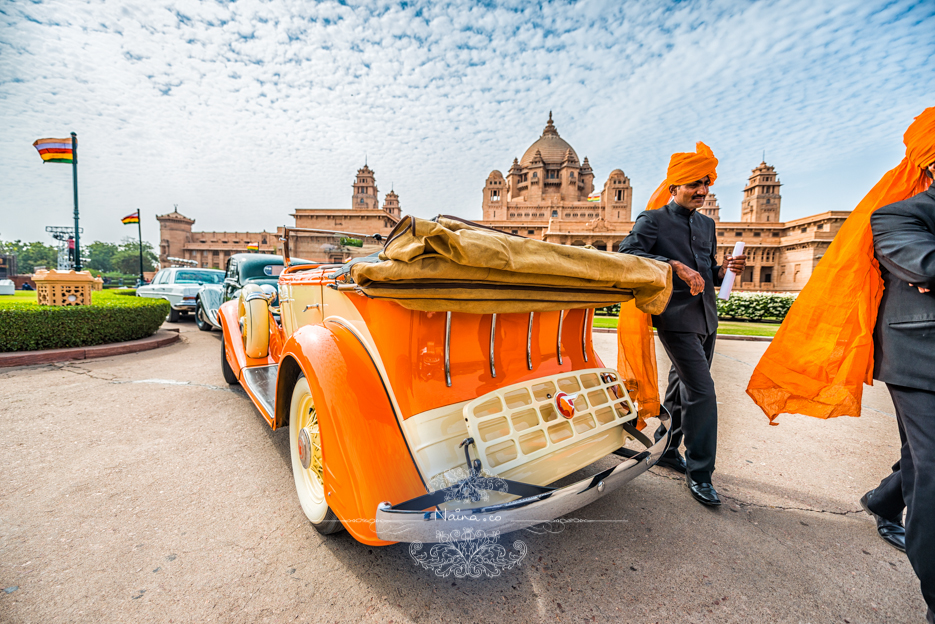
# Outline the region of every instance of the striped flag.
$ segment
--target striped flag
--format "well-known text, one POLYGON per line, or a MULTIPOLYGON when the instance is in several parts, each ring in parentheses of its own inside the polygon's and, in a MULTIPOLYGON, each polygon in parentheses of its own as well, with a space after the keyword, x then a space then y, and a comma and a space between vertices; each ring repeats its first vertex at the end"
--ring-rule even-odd
POLYGON ((257 243, 248 243, 247 247, 247 251, 250 252, 257 252, 259 249, 259 244, 257 243))
POLYGON ((54 138, 38 139, 33 144, 44 162, 48 162, 73 163, 73 151, 71 138, 62 139, 54 138))
POLYGON ((591 194, 587 197, 587 201, 590 202, 600 202, 601 200, 601 194, 600 192, 596 192, 591 194))
POLYGON ((122 221, 123 224, 135 224, 139 223, 139 210, 123 218, 122 221))

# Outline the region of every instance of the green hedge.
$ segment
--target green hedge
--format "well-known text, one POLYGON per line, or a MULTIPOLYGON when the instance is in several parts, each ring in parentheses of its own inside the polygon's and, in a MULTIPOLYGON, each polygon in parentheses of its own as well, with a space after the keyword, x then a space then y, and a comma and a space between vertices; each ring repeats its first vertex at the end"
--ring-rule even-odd
MULTIPOLYGON (((756 321, 772 319, 783 320, 795 299, 795 295, 780 293, 737 293, 732 295, 727 302, 717 298, 718 318, 728 320, 743 320, 756 321)), ((615 305, 596 309, 596 315, 618 317, 620 310, 620 303, 615 305)))
POLYGON ((123 296, 107 291, 92 292, 92 304, 88 306, 39 306, 34 298, 18 297, 14 300, 0 300, 0 352, 25 351, 88 346, 139 339, 152 335, 164 321, 169 312, 169 304, 166 300, 123 296))
POLYGON ((728 301, 717 299, 718 317, 722 319, 758 321, 772 319, 781 321, 785 317, 795 300, 795 295, 779 293, 737 293, 730 296, 728 301))

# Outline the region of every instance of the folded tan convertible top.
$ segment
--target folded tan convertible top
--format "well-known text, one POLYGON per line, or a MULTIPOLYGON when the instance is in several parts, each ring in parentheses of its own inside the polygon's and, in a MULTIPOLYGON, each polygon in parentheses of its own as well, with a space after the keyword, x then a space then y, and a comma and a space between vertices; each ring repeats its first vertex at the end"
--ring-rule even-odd
POLYGON ((562 245, 511 235, 452 217, 442 216, 432 221, 405 216, 389 235, 378 262, 357 262, 350 267, 350 274, 360 292, 369 297, 395 300, 405 308, 422 311, 447 311, 479 314, 548 311, 602 307, 636 298, 636 306, 645 313, 658 314, 664 310, 671 293, 671 269, 668 264, 635 256, 562 245))

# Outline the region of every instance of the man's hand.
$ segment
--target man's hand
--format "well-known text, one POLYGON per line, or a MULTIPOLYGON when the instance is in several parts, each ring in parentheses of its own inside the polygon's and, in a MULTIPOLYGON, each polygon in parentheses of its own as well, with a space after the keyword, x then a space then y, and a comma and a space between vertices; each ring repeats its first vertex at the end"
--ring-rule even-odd
POLYGON ((726 271, 729 270, 736 274, 742 274, 745 267, 746 256, 743 254, 736 256, 731 256, 729 253, 725 258, 725 263, 721 267, 719 274, 719 279, 724 279, 726 275, 726 271))
MULTIPOLYGON (((923 294, 930 292, 930 289, 925 287, 919 286, 917 286, 918 291, 923 294)), ((909 284, 910 288, 915 286, 913 284, 909 284)))
POLYGON ((704 279, 700 274, 683 263, 676 260, 670 260, 669 263, 673 268, 677 276, 690 286, 690 291, 693 296, 700 294, 704 289, 704 279))

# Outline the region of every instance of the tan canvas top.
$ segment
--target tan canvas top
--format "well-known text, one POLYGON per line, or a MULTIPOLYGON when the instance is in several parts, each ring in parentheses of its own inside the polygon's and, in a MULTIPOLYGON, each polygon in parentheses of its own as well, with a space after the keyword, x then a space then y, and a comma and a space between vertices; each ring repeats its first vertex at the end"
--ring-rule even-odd
POLYGON ((609 253, 587 248, 561 245, 507 234, 452 217, 439 217, 433 222, 406 215, 391 233, 377 263, 359 262, 349 268, 359 292, 371 297, 392 299, 408 309, 424 311, 448 311, 480 314, 563 310, 602 307, 636 298, 636 306, 645 313, 658 314, 664 310, 671 293, 671 267, 665 263, 624 254, 609 253))

